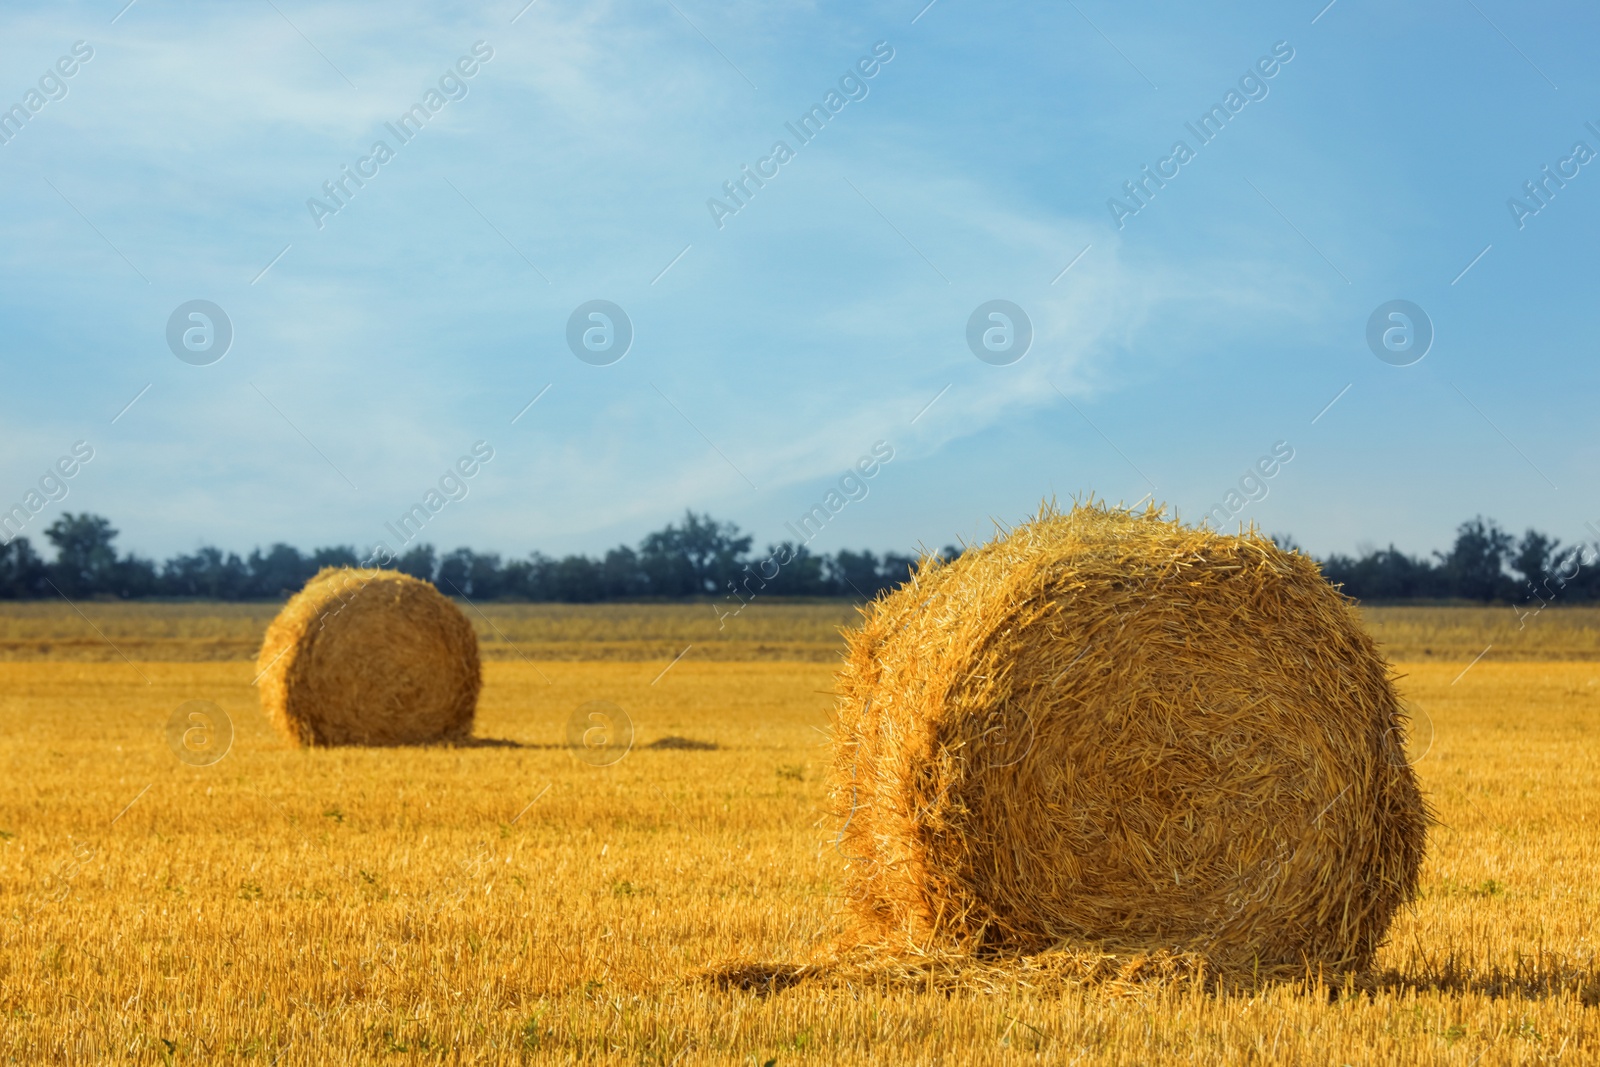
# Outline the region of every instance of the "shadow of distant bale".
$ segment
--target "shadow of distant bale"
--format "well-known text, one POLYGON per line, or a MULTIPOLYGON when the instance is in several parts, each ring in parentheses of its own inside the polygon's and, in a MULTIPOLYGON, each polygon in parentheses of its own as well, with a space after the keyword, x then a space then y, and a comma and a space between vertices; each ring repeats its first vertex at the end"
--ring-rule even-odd
POLYGON ((644 747, 648 749, 665 750, 698 751, 714 751, 720 748, 716 743, 675 736, 667 736, 652 742, 644 747))

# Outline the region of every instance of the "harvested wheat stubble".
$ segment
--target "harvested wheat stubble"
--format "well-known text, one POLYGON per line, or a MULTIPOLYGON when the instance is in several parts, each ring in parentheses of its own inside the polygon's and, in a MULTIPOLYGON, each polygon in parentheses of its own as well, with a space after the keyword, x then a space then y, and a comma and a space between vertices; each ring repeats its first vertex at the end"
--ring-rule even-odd
POLYGON ((326 567, 290 600, 268 628, 257 662, 262 705, 266 717, 299 745, 390 745, 466 739, 471 733, 481 679, 476 634, 460 610, 429 583, 392 571, 326 567))
POLYGON ((1397 909, 1414 895, 1429 817, 1404 749, 1404 720, 1387 666, 1350 606, 1305 555, 1287 553, 1253 532, 1235 536, 1184 527, 1153 505, 1141 514, 1090 503, 1063 514, 1048 506, 1035 519, 947 564, 926 558, 906 585, 866 608, 840 676, 831 796, 859 940, 909 950, 1019 955, 1066 949, 1132 954, 1171 951, 1197 955, 1217 974, 1365 970, 1397 909))

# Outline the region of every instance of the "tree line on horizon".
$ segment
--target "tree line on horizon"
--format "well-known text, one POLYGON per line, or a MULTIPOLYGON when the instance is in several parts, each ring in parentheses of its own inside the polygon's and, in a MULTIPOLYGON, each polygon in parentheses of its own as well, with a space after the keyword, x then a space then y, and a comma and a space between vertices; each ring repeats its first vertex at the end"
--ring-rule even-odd
MULTIPOLYGON (((576 554, 557 559, 538 552, 512 559, 463 547, 441 555, 432 545, 414 545, 386 566, 434 583, 443 593, 474 599, 581 603, 625 600, 771 596, 871 598, 900 584, 917 562, 913 555, 844 550, 825 555, 789 541, 769 546, 765 556, 751 556, 753 538, 733 524, 688 511, 682 521, 645 535, 637 547, 617 546, 598 558, 576 554)), ((45 561, 22 536, 0 546, 0 599, 66 598, 280 600, 297 591, 323 566, 360 566, 364 560, 352 546, 323 547, 307 553, 282 542, 244 556, 207 546, 161 563, 115 550, 117 531, 104 516, 65 512, 44 532, 57 557, 45 561)), ((1490 519, 1479 517, 1460 524, 1450 550, 1411 557, 1393 546, 1352 556, 1335 554, 1318 561, 1326 577, 1356 599, 1366 601, 1582 602, 1600 600, 1600 545, 1567 546, 1535 529, 1514 537, 1490 519)), ((1272 535, 1282 547, 1299 550, 1292 537, 1272 535)), ((953 560, 962 550, 948 545, 938 555, 953 560)))
MULTIPOLYGON (((617 546, 598 558, 575 554, 557 559, 538 552, 512 560, 462 547, 441 555, 431 544, 413 545, 384 566, 434 583, 445 594, 488 600, 583 602, 729 596, 736 587, 743 601, 753 596, 872 597, 901 583, 917 560, 913 556, 844 550, 822 555, 793 542, 770 545, 765 556, 751 556, 753 538, 733 524, 688 512, 682 521, 645 535, 637 547, 617 546), (768 569, 775 558, 787 561, 773 573, 768 569)), ((0 599, 106 597, 124 599, 280 600, 296 592, 322 567, 372 565, 352 546, 322 547, 308 553, 281 542, 243 556, 208 546, 160 563, 131 554, 119 556, 114 544, 118 532, 105 517, 67 512, 44 532, 57 554, 54 562, 45 561, 23 537, 0 546, 0 599)))

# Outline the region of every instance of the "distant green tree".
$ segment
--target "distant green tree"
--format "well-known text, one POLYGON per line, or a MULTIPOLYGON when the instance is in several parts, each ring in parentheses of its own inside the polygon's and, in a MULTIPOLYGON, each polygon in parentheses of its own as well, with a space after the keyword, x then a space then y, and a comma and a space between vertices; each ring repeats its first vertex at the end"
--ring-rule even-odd
POLYGON ((638 555, 640 568, 649 581, 651 594, 671 597, 713 595, 724 592, 728 582, 734 581, 745 564, 744 555, 749 551, 753 538, 741 534, 736 524, 717 522, 708 515, 700 516, 688 510, 681 526, 671 525, 647 535, 641 543, 638 555))
POLYGON ((433 582, 437 571, 438 564, 434 547, 430 544, 415 545, 399 557, 395 563, 395 568, 401 572, 425 581, 433 582))
POLYGON ((252 551, 246 562, 250 577, 248 595, 253 598, 282 599, 298 591, 317 570, 317 564, 303 555, 297 548, 280 542, 272 544, 265 554, 258 548, 252 551))
POLYGON ((603 565, 583 555, 569 555, 554 564, 551 576, 554 598, 562 602, 585 603, 596 601, 604 598, 603 565))
POLYGON ((839 595, 866 600, 874 599, 885 586, 885 579, 876 556, 869 550, 858 552, 841 549, 829 561, 826 569, 834 592, 839 595))
POLYGON ((768 545, 766 554, 743 570, 735 583, 724 587, 724 593, 748 600, 753 594, 780 596, 828 596, 832 591, 828 573, 829 557, 813 554, 804 546, 785 541, 776 545, 768 545))
POLYGON ((1570 547, 1560 552, 1551 567, 1565 600, 1572 601, 1600 599, 1600 542, 1570 547))
POLYGON ((1449 553, 1436 553, 1453 595, 1488 602, 1498 599, 1512 599, 1515 595, 1515 588, 1506 572, 1506 566, 1512 554, 1513 537, 1494 522, 1480 516, 1458 525, 1456 540, 1449 553))
POLYGON ((551 570, 554 562, 536 550, 526 559, 512 559, 502 567, 500 578, 503 595, 516 599, 539 602, 551 600, 551 570))
POLYGON ((1300 552, 1304 551, 1292 535, 1284 534, 1270 534, 1267 539, 1271 541, 1280 549, 1286 552, 1300 552))
POLYGON ((1336 554, 1321 562, 1321 569, 1327 580, 1339 586, 1346 595, 1362 600, 1400 600, 1449 597, 1451 591, 1443 570, 1424 559, 1407 555, 1391 544, 1387 549, 1368 552, 1359 559, 1336 554))
POLYGON ((45 562, 36 554, 27 538, 19 537, 0 545, 0 599, 26 599, 54 595, 44 581, 48 571, 45 562))
POLYGON ((118 533, 104 517, 83 513, 64 512, 46 531, 46 536, 57 549, 57 559, 48 576, 65 596, 72 597, 114 592, 117 558, 113 543, 118 533))
MULTIPOLYGON (((830 591, 835 595, 872 599, 903 584, 916 567, 917 560, 909 556, 886 552, 881 560, 869 551, 855 552, 841 549, 831 557, 823 557, 829 577, 830 591)), ((960 553, 955 548, 945 548, 951 560, 960 553)))
POLYGON ((154 561, 130 554, 119 559, 115 568, 113 582, 113 593, 121 599, 136 599, 162 595, 161 571, 154 561))
POLYGON ((207 546, 190 555, 180 555, 167 562, 162 571, 162 587, 168 595, 216 600, 233 600, 243 598, 249 591, 250 577, 245 565, 238 555, 207 546))
POLYGON ((352 546, 329 546, 315 549, 310 557, 313 573, 325 567, 358 567, 363 559, 352 546))
POLYGON ((1548 591, 1542 591, 1542 587, 1554 577, 1560 541, 1530 527, 1516 543, 1510 559, 1511 568, 1521 576, 1525 585, 1518 593, 1523 597, 1538 595, 1543 599, 1549 599, 1548 591))
POLYGON ((500 556, 494 553, 477 553, 463 546, 439 559, 437 587, 447 596, 460 596, 477 600, 497 599, 505 589, 500 556))
MULTIPOLYGON (((918 561, 915 557, 893 553, 885 553, 880 566, 881 579, 885 588, 896 588, 907 581, 910 575, 916 571, 918 561)), ((959 551, 948 547, 944 551, 952 554, 947 559, 952 560, 960 555, 959 551)))
POLYGON ((630 547, 620 546, 608 551, 601 566, 601 579, 604 599, 626 599, 639 597, 648 594, 650 581, 641 567, 638 554, 630 547))

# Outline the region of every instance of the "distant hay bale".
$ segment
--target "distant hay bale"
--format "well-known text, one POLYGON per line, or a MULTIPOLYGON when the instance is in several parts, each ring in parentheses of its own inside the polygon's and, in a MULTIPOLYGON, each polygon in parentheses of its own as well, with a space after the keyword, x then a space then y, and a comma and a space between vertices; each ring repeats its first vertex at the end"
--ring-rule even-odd
POLYGON ((1404 749, 1402 715, 1386 664, 1349 605, 1305 555, 1287 553, 1253 532, 1235 537, 1181 526, 1153 507, 1141 514, 1089 504, 1040 516, 949 564, 926 558, 907 584, 866 608, 841 674, 831 794, 850 901, 863 941, 922 950, 1024 955, 1071 947, 1130 953, 1172 950, 1200 955, 1215 971, 1366 970, 1397 908, 1414 895, 1429 817, 1404 749))
POLYGON ((481 681, 476 634, 460 610, 429 583, 393 571, 326 567, 284 606, 267 631, 257 663, 262 706, 267 717, 299 746, 394 745, 465 739, 470 735, 481 681))

